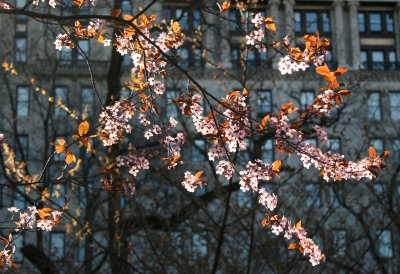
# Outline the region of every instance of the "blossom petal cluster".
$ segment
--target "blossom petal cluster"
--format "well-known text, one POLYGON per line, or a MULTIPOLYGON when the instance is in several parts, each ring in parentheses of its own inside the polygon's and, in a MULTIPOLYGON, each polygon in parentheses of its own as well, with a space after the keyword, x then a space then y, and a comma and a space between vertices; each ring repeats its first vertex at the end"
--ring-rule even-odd
POLYGON ((137 154, 131 153, 130 154, 122 156, 118 156, 116 159, 116 165, 119 167, 128 167, 129 169, 129 173, 133 175, 133 176, 137 176, 140 170, 149 169, 149 162, 145 157, 136 155, 137 154))

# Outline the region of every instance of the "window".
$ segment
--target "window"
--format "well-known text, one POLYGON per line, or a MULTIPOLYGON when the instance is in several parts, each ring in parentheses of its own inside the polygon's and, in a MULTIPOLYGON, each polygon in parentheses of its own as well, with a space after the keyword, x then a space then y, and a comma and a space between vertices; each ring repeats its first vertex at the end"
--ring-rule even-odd
POLYGON ((76 249, 76 261, 80 263, 84 262, 85 258, 85 250, 86 238, 82 239, 84 240, 80 240, 77 244, 76 249))
MULTIPOLYGON (((20 9, 24 8, 27 3, 27 0, 16 0, 16 8, 20 9)), ((16 20, 19 21, 27 21, 27 17, 24 15, 16 15, 16 20)))
POLYGON ((259 114, 260 115, 264 116, 269 113, 272 112, 272 93, 271 91, 261 90, 256 92, 256 98, 257 102, 256 103, 257 107, 257 111, 259 114))
POLYGON ((194 140, 194 144, 191 147, 191 161, 196 162, 203 161, 205 160, 205 156, 204 155, 206 152, 206 145, 204 140, 196 139, 198 140, 194 140))
POLYGON ((81 89, 81 94, 82 98, 81 105, 81 114, 86 113, 90 116, 91 115, 93 115, 94 109, 94 91, 90 88, 85 87, 81 89))
POLYGON ((131 1, 124 0, 123 2, 122 0, 121 8, 123 16, 125 14, 131 14, 132 12, 132 6, 131 1))
POLYGON ((52 201, 60 207, 64 206, 66 194, 66 189, 64 184, 59 184, 51 183, 50 186, 50 197, 52 201))
POLYGON ((389 102, 390 107, 390 111, 391 119, 393 119, 395 121, 399 121, 400 119, 400 92, 391 92, 389 95, 390 104, 389 102))
POLYGON ((365 48, 361 49, 360 54, 360 61, 363 69, 378 70, 394 70, 398 68, 397 62, 396 51, 393 49, 384 47, 378 47, 371 48, 365 48), (377 48, 382 48, 378 50, 377 48))
POLYGON ((363 35, 378 35, 380 36, 393 33, 394 29, 393 12, 387 12, 373 11, 369 12, 365 11, 358 12, 358 24, 359 32, 363 35))
POLYGON ((61 51, 60 52, 60 64, 67 65, 72 63, 72 49, 68 47, 63 47, 61 51))
POLYGON ((52 232, 50 235, 50 254, 51 256, 57 258, 55 259, 60 259, 64 257, 65 251, 65 236, 63 232, 52 232))
POLYGON ((22 249, 24 246, 24 235, 22 234, 14 234, 13 237, 13 244, 15 244, 17 248, 16 249, 15 253, 14 253, 12 258, 14 263, 22 263, 24 258, 22 251, 22 249))
POLYGON ((64 104, 65 105, 67 101, 68 89, 69 88, 65 87, 57 86, 59 87, 55 87, 55 91, 54 106, 55 104, 54 115, 57 117, 63 117, 67 116, 67 112, 64 110, 60 108, 60 104, 64 104))
POLYGON ((86 56, 88 59, 90 56, 90 51, 89 40, 78 40, 77 59, 80 62, 82 62, 86 60, 86 56))
POLYGON ((305 200, 307 208, 316 207, 320 207, 321 205, 321 201, 319 195, 319 189, 318 185, 314 184, 308 184, 305 189, 306 193, 306 200, 305 200))
POLYGON ((236 192, 236 200, 238 207, 243 208, 251 208, 252 204, 252 193, 248 191, 246 192, 245 192, 240 189, 239 188, 236 192))
POLYGON ((383 230, 378 239, 378 245, 377 243, 378 249, 378 253, 381 258, 391 258, 393 255, 392 243, 391 236, 391 231, 389 230, 383 230))
POLYGON ((18 191, 13 191, 13 206, 18 208, 20 209, 24 209, 25 207, 25 197, 22 195, 25 194, 25 190, 24 186, 20 186, 22 185, 18 186, 17 185, 18 191))
POLYGON ((207 255, 207 246, 206 233, 193 233, 192 236, 192 251, 196 258, 198 256, 203 257, 207 255))
POLYGON ((368 119, 371 120, 375 121, 379 121, 382 119, 381 104, 380 93, 378 92, 372 92, 368 97, 367 108, 368 106, 368 119))
POLYGON ((384 149, 384 144, 382 139, 375 139, 371 140, 371 145, 376 151, 379 156, 383 151, 384 149))
POLYGON ((175 117, 175 119, 178 115, 178 106, 172 103, 172 100, 180 96, 180 94, 178 90, 167 90, 166 95, 166 115, 169 120, 169 117, 175 117))
POLYGON ((29 154, 29 139, 28 135, 18 135, 18 141, 16 142, 14 150, 15 150, 16 159, 17 161, 28 160, 29 154))
POLYGON ((313 33, 317 31, 327 34, 331 32, 330 27, 330 17, 328 11, 308 10, 298 10, 294 12, 294 31, 298 33, 313 33))
MULTIPOLYGON (((262 66, 264 67, 271 68, 271 62, 268 58, 268 56, 267 52, 259 52, 256 50, 248 49, 247 52, 247 56, 244 56, 245 60, 242 60, 241 57, 242 52, 241 51, 240 45, 231 45, 231 62, 233 67, 236 66, 240 66, 242 65, 241 61, 245 61, 245 65, 249 68, 253 68, 262 66)), ((243 48, 242 51, 244 50, 243 48)))
POLYGON ((326 145, 329 151, 331 151, 333 153, 341 153, 341 142, 340 138, 329 138, 326 145))
POLYGON ((15 61, 18 62, 26 62, 27 60, 27 38, 25 37, 20 37, 15 39, 15 49, 14 53, 15 61))
POLYGON ((335 255, 333 256, 338 257, 344 257, 346 253, 347 244, 346 241, 346 230, 340 229, 339 230, 335 230, 333 234, 333 243, 336 248, 335 255))
POLYGON ((16 108, 17 116, 28 116, 29 114, 29 87, 25 86, 18 86, 17 89, 17 99, 16 108))
POLYGON ((262 147, 261 152, 261 159, 265 162, 270 163, 273 161, 274 157, 274 148, 273 141, 272 139, 268 139, 264 144, 262 147))
POLYGON ((393 157, 396 161, 400 161, 400 139, 396 139, 395 141, 394 139, 393 146, 393 157))
POLYGON ((248 9, 248 12, 244 12, 243 15, 248 17, 242 17, 242 13, 239 11, 235 9, 236 10, 230 10, 229 13, 229 19, 235 22, 229 22, 229 29, 231 32, 235 32, 240 35, 241 31, 237 28, 238 26, 243 30, 251 31, 253 27, 253 23, 252 25, 251 20, 253 18, 255 14, 259 13, 263 16, 266 17, 265 9, 248 9), (245 23, 247 22, 248 24, 245 23), (249 29, 246 28, 248 27, 249 29))
POLYGON ((307 106, 313 105, 314 103, 314 91, 301 91, 301 96, 300 101, 301 105, 301 109, 305 111, 306 109, 307 111, 307 106))

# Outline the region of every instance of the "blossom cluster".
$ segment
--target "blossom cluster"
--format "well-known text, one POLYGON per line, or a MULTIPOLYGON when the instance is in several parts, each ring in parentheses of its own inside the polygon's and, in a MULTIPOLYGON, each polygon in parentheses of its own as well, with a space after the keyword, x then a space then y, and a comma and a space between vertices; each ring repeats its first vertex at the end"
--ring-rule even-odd
POLYGON ((310 263, 314 266, 320 264, 320 262, 325 261, 325 255, 321 251, 316 243, 312 239, 307 237, 307 231, 302 227, 300 222, 295 225, 292 225, 291 221, 284 216, 281 218, 275 216, 270 219, 274 222, 271 228, 273 234, 278 235, 283 232, 286 239, 290 239, 294 238, 298 240, 298 244, 292 244, 290 249, 297 248, 306 256, 309 257, 310 263))
POLYGON ((187 170, 184 174, 184 179, 182 183, 186 190, 190 192, 194 192, 197 187, 200 186, 204 186, 205 184, 205 183, 201 181, 199 177, 195 175, 193 175, 188 171, 187 170))
POLYGON ((13 214, 12 219, 14 221, 14 214, 19 213, 19 219, 15 222, 16 226, 16 231, 19 231, 27 229, 32 229, 37 228, 44 231, 50 231, 59 224, 60 219, 62 215, 62 211, 53 210, 48 208, 46 209, 38 209, 34 206, 28 207, 29 211, 25 212, 21 211, 18 207, 11 207, 7 209, 13 214), (37 214, 39 215, 39 219, 37 218, 37 214))
POLYGON ((145 157, 136 155, 137 154, 130 153, 130 154, 122 156, 118 156, 116 159, 116 165, 119 167, 128 167, 129 169, 129 173, 133 175, 133 176, 137 176, 140 170, 149 169, 149 162, 145 157))
POLYGON ((315 124, 314 129, 316 132, 318 138, 322 143, 323 144, 325 145, 327 143, 328 139, 328 135, 324 128, 321 127, 317 125, 316 126, 315 124))
POLYGON ((128 122, 133 116, 134 112, 134 108, 128 101, 123 104, 118 101, 112 105, 105 108, 100 114, 99 120, 101 125, 100 130, 100 137, 102 138, 104 146, 110 146, 117 143, 121 139, 123 135, 123 131, 130 133, 132 129, 128 122))
MULTIPOLYGON (((49 6, 51 6, 53 8, 57 7, 56 6, 56 0, 42 0, 42 2, 48 2, 49 6)), ((32 4, 37 6, 38 5, 39 5, 40 0, 33 0, 32 3, 32 4)), ((95 6, 97 0, 90 0, 89 3, 90 5, 95 6)))
POLYGON ((66 34, 61 34, 57 35, 56 39, 54 42, 55 48, 60 51, 61 51, 63 47, 68 47, 73 48, 74 46, 74 44, 70 37, 70 34, 68 33, 64 33, 66 34))
POLYGON ((300 61, 293 60, 293 59, 290 55, 286 55, 286 56, 280 58, 280 60, 278 64, 278 68, 282 75, 288 74, 292 74, 293 72, 297 72, 301 70, 305 71, 309 66, 305 61, 300 61))

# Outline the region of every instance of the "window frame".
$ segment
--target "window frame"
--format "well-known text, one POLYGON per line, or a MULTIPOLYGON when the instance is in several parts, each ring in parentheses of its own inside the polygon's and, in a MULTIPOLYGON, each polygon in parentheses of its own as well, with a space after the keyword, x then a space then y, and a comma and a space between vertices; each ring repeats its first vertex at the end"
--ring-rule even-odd
POLYGON ((390 119, 392 119, 394 121, 400 121, 400 91, 390 91, 389 94, 389 105, 390 119), (392 103, 392 95, 397 95, 399 98, 399 104, 397 106, 393 106, 392 103), (396 113, 397 113, 397 119, 394 115, 394 111, 393 110, 394 108, 398 110, 396 113))
POLYGON ((397 70, 399 69, 399 65, 397 59, 397 55, 396 48, 390 46, 390 47, 385 46, 385 47, 378 46, 376 47, 372 46, 369 46, 365 47, 361 47, 360 50, 360 64, 362 65, 362 69, 366 70, 383 71, 390 71, 397 70), (373 52, 379 52, 379 51, 383 52, 383 62, 375 62, 372 60, 373 52), (395 53, 396 60, 394 62, 390 61, 389 57, 391 52, 395 53), (366 56, 367 60, 362 62, 361 54, 366 53, 366 56))
POLYGON ((65 89, 66 91, 66 93, 65 100, 61 102, 65 105, 68 104, 68 100, 69 88, 67 85, 56 85, 54 88, 54 101, 53 105, 54 107, 53 111, 54 117, 61 118, 63 118, 68 116, 68 114, 66 111, 62 110, 58 107, 57 106, 57 102, 59 98, 55 95, 57 95, 57 89, 65 89), (62 113, 64 114, 61 114, 62 113))
POLYGON ((387 10, 383 11, 375 10, 359 10, 357 14, 357 20, 360 36, 361 37, 369 36, 382 37, 393 36, 395 28, 394 12, 387 10), (372 31, 371 28, 371 20, 370 15, 372 14, 379 14, 381 19, 381 31, 372 31), (392 17, 393 25, 392 24, 393 31, 388 31, 388 24, 387 15, 390 15, 391 13, 392 17), (360 27, 359 16, 361 14, 363 14, 364 18, 364 27, 365 31, 360 31, 360 27))
POLYGON ((327 7, 324 9, 308 9, 300 7, 295 7, 293 11, 293 32, 294 30, 296 36, 301 36, 305 34, 315 33, 315 31, 308 30, 306 21, 307 17, 306 14, 311 12, 317 14, 316 29, 321 35, 322 36, 330 36, 332 32, 332 17, 330 13, 330 9, 327 7), (325 31, 324 29, 324 25, 323 14, 325 14, 325 12, 328 16, 329 22, 329 31, 325 31), (297 22, 294 19, 296 15, 295 16, 296 12, 300 14, 300 30, 296 30, 296 26, 297 22))
POLYGON ((63 259, 65 256, 65 238, 65 233, 62 231, 52 231, 51 233, 50 231, 49 242, 49 253, 52 257, 53 258, 58 261, 63 259), (59 235, 62 234, 63 236, 62 256, 59 257, 54 254, 53 253, 52 240, 52 236, 55 235, 59 235))
POLYGON ((368 113, 367 116, 369 121, 381 121, 382 119, 382 99, 381 92, 377 91, 373 91, 368 93, 367 104, 368 110, 367 108, 368 113), (372 95, 377 95, 378 97, 378 102, 377 106, 372 105, 370 99, 372 95), (372 114, 370 110, 372 106, 373 107, 377 108, 372 114), (378 110, 378 115, 374 114, 377 113, 378 110), (376 117, 377 116, 379 117, 376 117))
POLYGON ((25 117, 29 116, 30 110, 30 90, 29 86, 25 85, 19 85, 17 86, 16 99, 16 115, 19 117, 25 117), (26 103, 27 107, 26 114, 23 114, 19 113, 20 108, 19 105, 21 103, 26 103), (27 100, 21 102, 20 97, 20 93, 21 89, 24 90, 26 90, 27 94, 27 100))

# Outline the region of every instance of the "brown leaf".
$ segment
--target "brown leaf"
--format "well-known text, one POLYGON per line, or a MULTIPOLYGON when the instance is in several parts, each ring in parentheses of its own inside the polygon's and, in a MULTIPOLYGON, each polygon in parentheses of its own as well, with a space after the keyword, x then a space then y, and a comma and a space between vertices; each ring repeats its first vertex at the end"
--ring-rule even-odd
POLYGON ((266 28, 273 32, 276 32, 276 25, 273 21, 273 16, 271 17, 269 17, 265 19, 265 24, 266 28))
POLYGON ((226 12, 229 11, 230 5, 230 0, 225 0, 222 4, 221 6, 218 2, 217 4, 219 8, 220 13, 226 12))
POLYGON ((296 249, 298 248, 298 244, 297 243, 294 243, 290 244, 288 248, 289 250, 296 249))
POLYGON ((86 121, 84 121, 80 123, 78 128, 78 132, 80 136, 82 136, 86 134, 88 132, 89 128, 89 123, 86 121))
POLYGON ((371 158, 376 158, 377 154, 375 149, 371 146, 370 146, 369 150, 369 154, 371 158))
POLYGON ((111 16, 115 17, 119 17, 121 13, 121 9, 114 9, 113 11, 112 9, 111 16))
POLYGON ((129 14, 125 14, 124 16, 123 14, 123 19, 127 21, 131 21, 133 18, 133 16, 129 14))
POLYGON ((198 181, 202 175, 204 172, 205 171, 198 171, 194 176, 198 181))
POLYGON ((275 171, 279 171, 280 165, 281 167, 282 161, 280 160, 276 160, 272 165, 272 170, 275 171))
POLYGON ((74 154, 73 153, 69 151, 70 152, 67 152, 65 159, 65 161, 68 165, 72 163, 72 162, 76 162, 76 158, 74 154))

